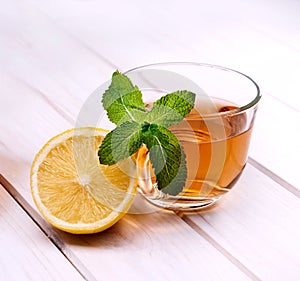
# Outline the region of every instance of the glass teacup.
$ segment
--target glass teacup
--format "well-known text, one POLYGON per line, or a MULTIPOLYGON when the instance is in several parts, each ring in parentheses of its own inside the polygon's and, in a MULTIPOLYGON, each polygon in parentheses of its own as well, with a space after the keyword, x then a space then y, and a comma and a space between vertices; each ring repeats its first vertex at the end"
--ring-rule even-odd
POLYGON ((258 85, 248 76, 237 71, 214 65, 198 63, 159 63, 135 68, 125 73, 131 80, 133 84, 138 86, 143 94, 143 98, 150 110, 153 102, 165 94, 181 90, 187 90, 197 94, 194 108, 178 125, 174 125, 168 128, 179 140, 186 155, 187 177, 185 185, 180 193, 176 195, 171 195, 158 188, 154 171, 150 162, 148 150, 145 146, 141 147, 136 156, 136 169, 140 192, 150 203, 163 208, 175 210, 193 210, 209 206, 214 203, 231 190, 238 180, 246 164, 253 125, 258 104, 261 97, 258 85))

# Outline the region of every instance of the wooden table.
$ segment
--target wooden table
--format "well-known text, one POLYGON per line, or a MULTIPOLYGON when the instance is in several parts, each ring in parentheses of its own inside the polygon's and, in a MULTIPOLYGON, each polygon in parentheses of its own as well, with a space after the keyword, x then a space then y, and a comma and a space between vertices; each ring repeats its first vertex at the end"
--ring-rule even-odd
POLYGON ((62 1, 2 0, 0 12, 0 186, 0 280, 198 280, 300 280, 300 172, 299 168, 300 146, 300 82, 300 2, 291 0, 213 1, 90 1, 68 0, 62 1), (239 70, 254 78, 260 86, 263 96, 256 121, 251 145, 249 162, 236 188, 210 210, 191 214, 181 214, 160 210, 143 214, 128 214, 117 224, 102 234, 78 236, 64 233, 54 229, 42 219, 34 206, 29 187, 29 171, 34 155, 49 138, 75 125, 76 118, 85 100, 99 85, 108 80, 115 69, 126 70, 136 66, 161 61, 194 61, 218 64, 239 70))

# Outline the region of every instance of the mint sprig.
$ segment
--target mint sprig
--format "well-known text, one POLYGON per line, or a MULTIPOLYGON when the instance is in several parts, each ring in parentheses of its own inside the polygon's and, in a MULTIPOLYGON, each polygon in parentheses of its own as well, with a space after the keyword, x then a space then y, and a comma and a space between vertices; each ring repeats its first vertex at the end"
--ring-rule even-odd
POLYGON ((110 165, 114 164, 121 160, 130 156, 136 152, 142 144, 146 145, 149 151, 150 161, 154 170, 156 177, 158 188, 171 195, 176 195, 181 191, 185 184, 187 173, 185 154, 183 149, 176 136, 167 129, 167 127, 177 124, 189 113, 194 106, 195 94, 191 92, 184 90, 179 91, 165 95, 154 103, 151 110, 147 112, 142 98, 142 94, 138 87, 133 85, 129 78, 116 70, 113 74, 111 83, 109 87, 103 95, 102 102, 104 107, 111 122, 115 123, 117 127, 106 135, 98 151, 99 160, 101 164, 110 165))

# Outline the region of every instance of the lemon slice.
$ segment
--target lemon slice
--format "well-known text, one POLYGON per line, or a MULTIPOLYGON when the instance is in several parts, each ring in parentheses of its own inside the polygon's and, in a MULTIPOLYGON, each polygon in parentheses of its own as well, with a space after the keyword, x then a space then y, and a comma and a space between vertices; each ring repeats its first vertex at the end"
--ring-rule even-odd
POLYGON ((131 158, 123 160, 116 164, 111 166, 101 165, 98 159, 98 149, 107 131, 102 129, 88 127, 86 128, 78 128, 66 131, 49 140, 37 154, 32 164, 30 180, 31 190, 34 201, 38 209, 44 218, 51 224, 57 228, 67 232, 81 234, 99 232, 111 226, 119 220, 129 209, 133 200, 136 190, 136 181, 133 176, 135 168, 131 158))

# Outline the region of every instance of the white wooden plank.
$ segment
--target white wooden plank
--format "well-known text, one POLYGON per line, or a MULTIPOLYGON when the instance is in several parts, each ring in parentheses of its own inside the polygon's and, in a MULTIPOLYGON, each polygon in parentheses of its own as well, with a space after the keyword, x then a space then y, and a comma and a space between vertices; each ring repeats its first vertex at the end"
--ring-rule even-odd
POLYGON ((171 213, 161 213, 157 213, 138 215, 127 215, 117 224, 107 231, 97 235, 89 236, 85 236, 79 239, 70 235, 63 235, 65 242, 70 245, 73 251, 93 274, 97 280, 107 279, 112 280, 123 280, 126 275, 126 280, 183 280, 251 280, 252 275, 247 275, 238 270, 230 261, 214 248, 203 238, 186 225, 180 218, 171 213))
POLYGON ((176 60, 201 61, 225 65, 242 71, 256 79, 264 90, 299 110, 300 106, 300 100, 297 94, 299 87, 297 75, 300 58, 299 20, 300 4, 295 1, 277 1, 271 5, 267 0, 245 1, 191 1, 185 2, 175 1, 155 1, 117 2, 118 10, 110 2, 100 6, 98 2, 81 2, 69 0, 62 3, 42 5, 35 1, 30 2, 38 11, 42 11, 51 19, 74 36, 95 50, 100 51, 103 55, 127 69, 138 65, 160 61, 176 60), (66 8, 72 5, 72 10, 66 8), (114 17, 110 15, 114 10, 114 17), (108 32, 106 25, 110 28, 108 32))
POLYGON ((0 47, 0 69, 26 84, 48 97, 53 98, 53 102, 59 106, 64 105, 63 109, 67 115, 77 114, 82 103, 98 86, 109 78, 113 69, 109 62, 102 58, 100 54, 91 50, 82 43, 56 25, 54 21, 50 21, 26 2, 22 2, 6 1, 6 9, 1 10, 0 25, 0 39, 2 43, 0 47))
POLYGON ((1 142, 0 149, 0 172, 9 180, 19 185, 20 191, 27 200, 32 202, 29 186, 30 165, 35 155, 48 139, 61 132, 74 126, 60 115, 59 111, 55 106, 50 104, 40 95, 31 89, 25 87, 13 79, 6 75, 1 75, 0 79, 2 88, 0 108, 1 113, 0 124, 0 138, 1 142))
POLYGON ((245 266, 254 271, 257 276, 262 280, 299 280, 300 276, 300 246, 299 242, 300 228, 300 201, 298 197, 283 188, 250 165, 248 165, 240 181, 232 192, 222 199, 216 207, 207 212, 191 215, 187 215, 187 219, 195 224, 203 231, 207 232, 218 243, 242 262, 245 266))
POLYGON ((275 99, 266 95, 262 99, 257 115, 257 118, 255 122, 251 145, 250 148, 250 156, 280 177, 284 179, 300 190, 300 173, 298 172, 300 151, 300 112, 294 110, 275 99))
POLYGON ((17 281, 22 280, 26 280, 30 281, 37 280, 85 280, 72 265, 41 231, 30 218, 10 196, 0 184, 0 245, 1 249, 0 256, 0 262, 1 280, 17 281))

